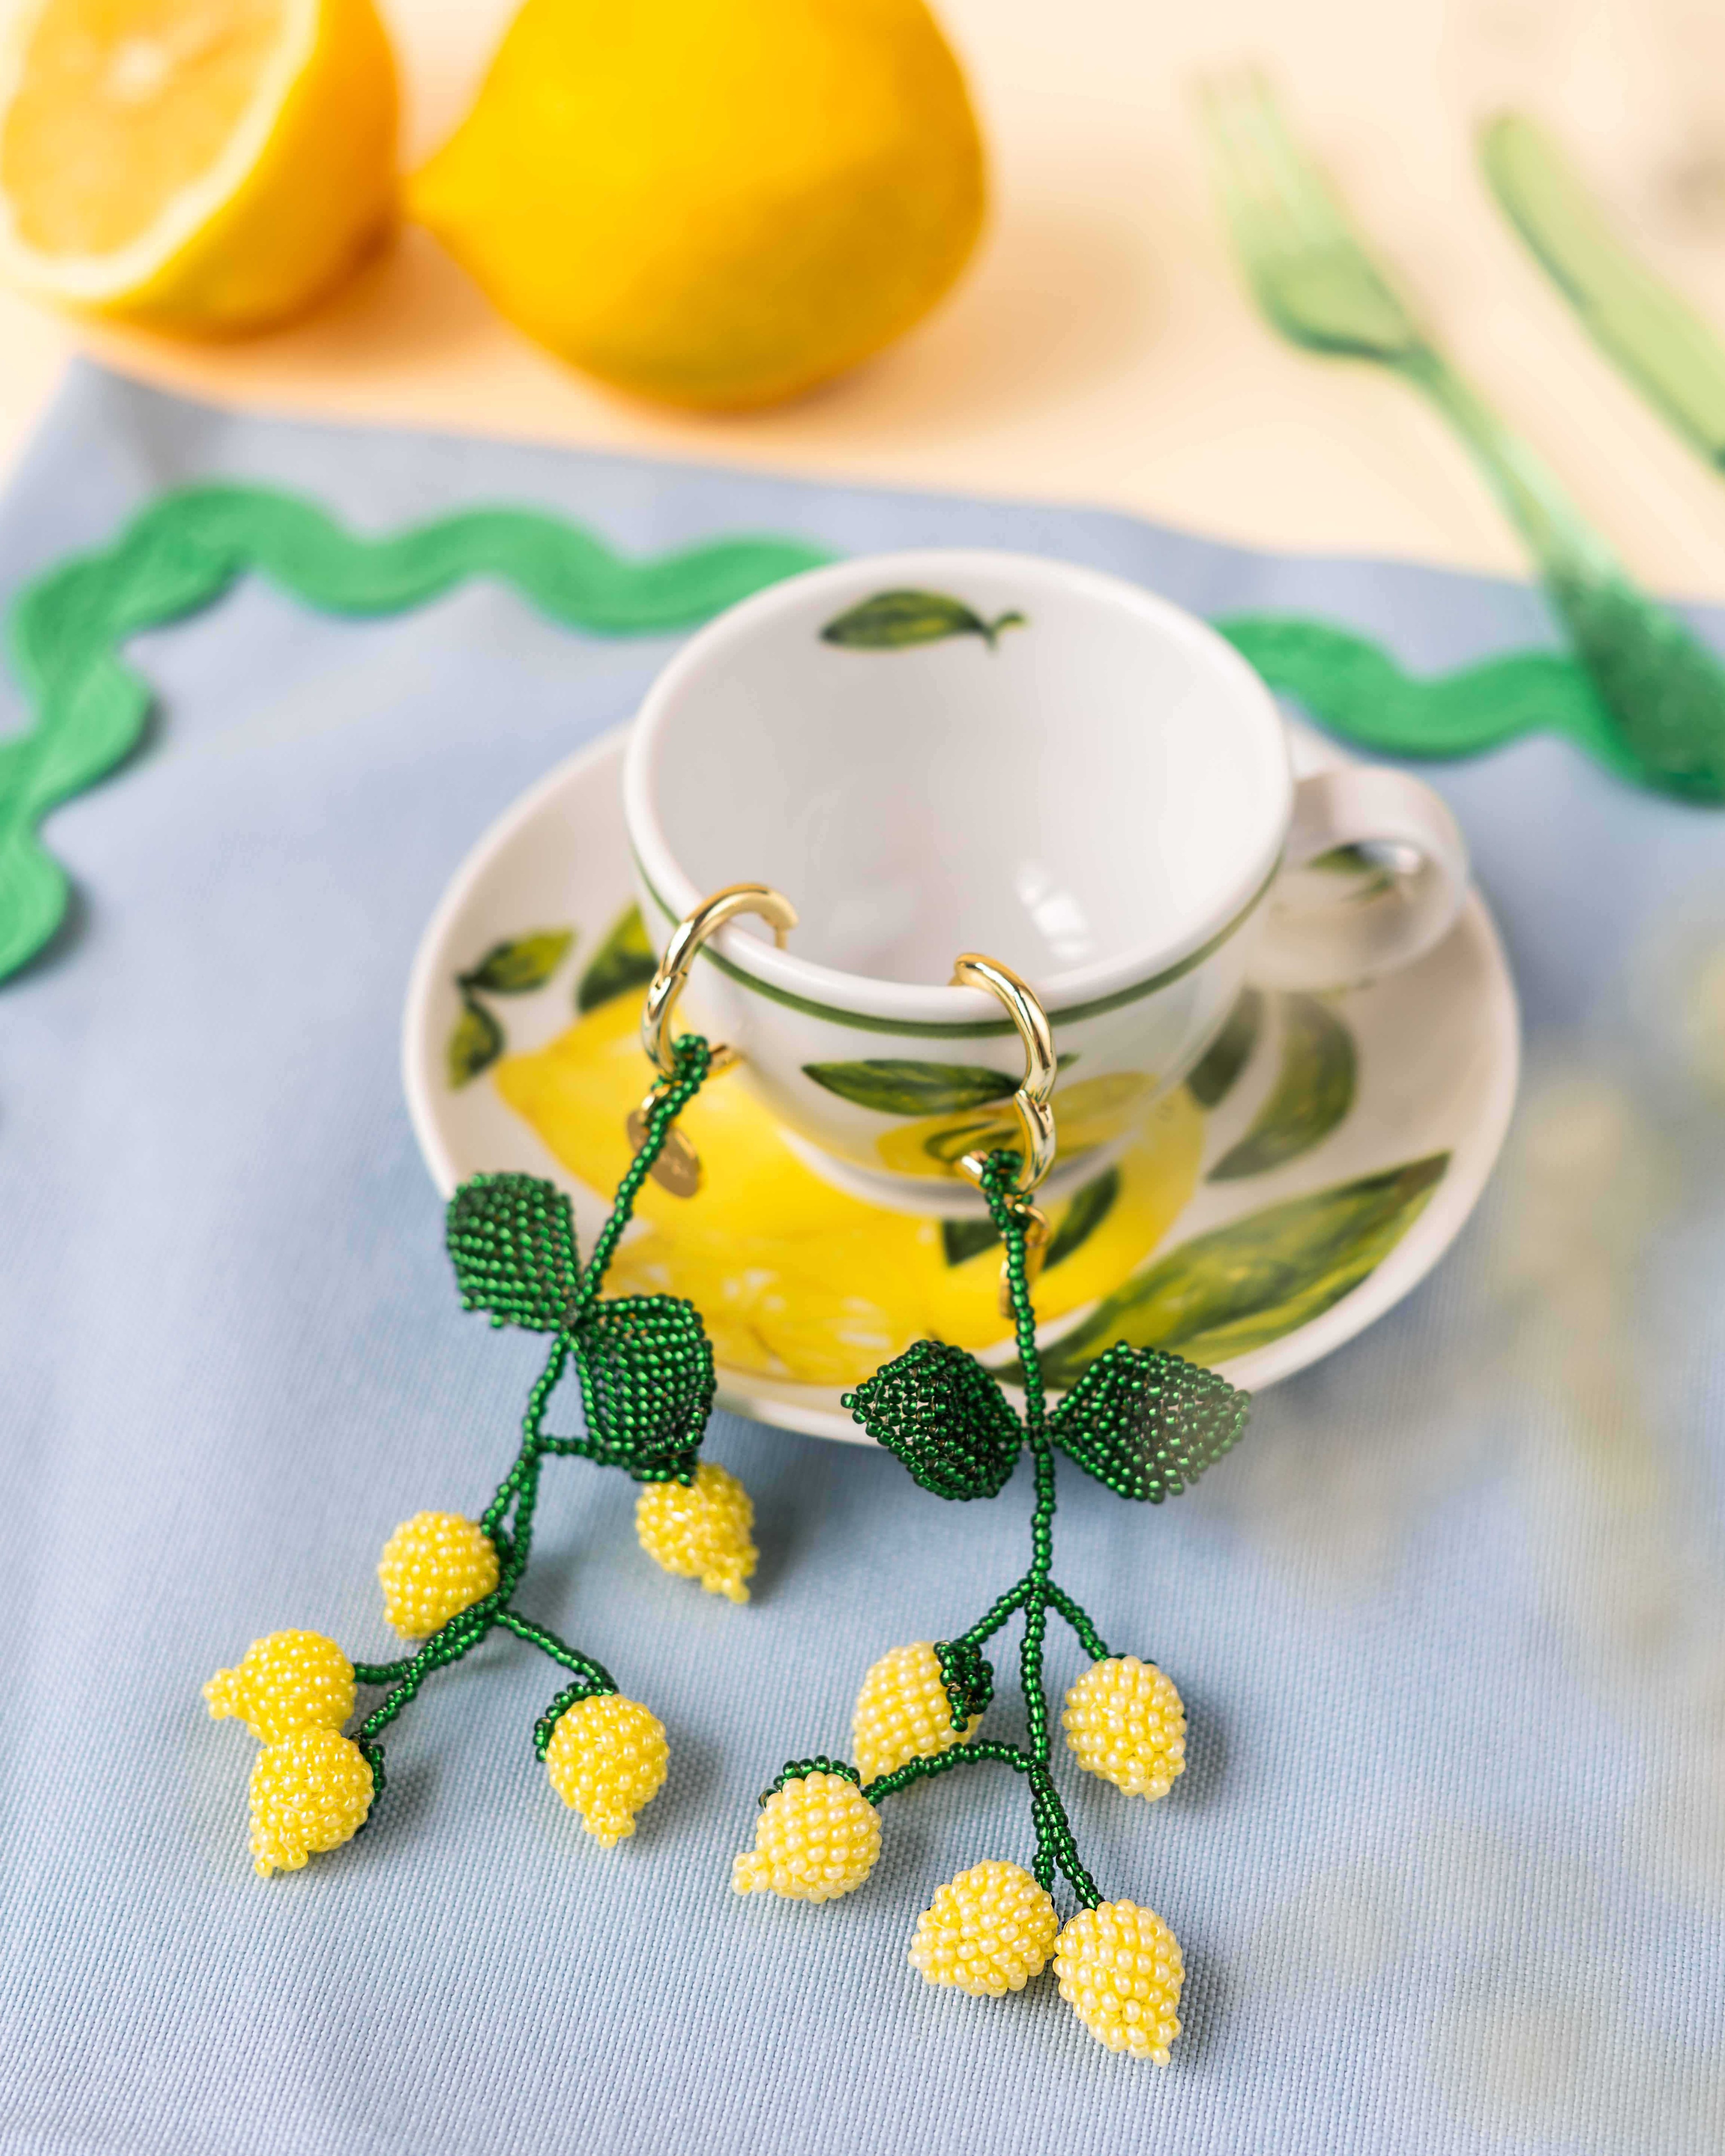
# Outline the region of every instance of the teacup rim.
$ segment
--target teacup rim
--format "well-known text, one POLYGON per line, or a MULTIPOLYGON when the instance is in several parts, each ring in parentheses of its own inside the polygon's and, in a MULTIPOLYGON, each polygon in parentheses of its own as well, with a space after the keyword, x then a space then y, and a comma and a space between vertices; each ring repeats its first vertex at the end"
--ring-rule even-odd
MULTIPOLYGON (((639 880, 669 928, 710 895, 696 888, 675 861, 648 795, 649 745, 660 716, 690 680, 737 641, 752 638, 763 623, 800 603, 810 592, 947 570, 962 575, 968 563, 996 572, 1002 567, 1129 604, 1205 658, 1254 706, 1285 776, 1285 808, 1271 844, 1255 846, 1219 898, 1178 937, 1137 946, 1078 967, 1027 977, 1052 1018, 1072 1023, 1135 1000, 1192 971, 1245 926, 1279 870, 1295 790, 1285 721, 1262 678, 1217 630, 1178 603, 1112 572, 1010 549, 922 547, 855 556, 785 578, 728 608, 696 632, 651 684, 629 730, 621 779, 625 824, 639 880)), ((731 977, 809 1015, 868 1030, 947 1037, 1005 1034, 1014 1029, 985 992, 972 988, 896 981, 845 971, 803 957, 733 923, 714 937, 703 952, 731 977)))

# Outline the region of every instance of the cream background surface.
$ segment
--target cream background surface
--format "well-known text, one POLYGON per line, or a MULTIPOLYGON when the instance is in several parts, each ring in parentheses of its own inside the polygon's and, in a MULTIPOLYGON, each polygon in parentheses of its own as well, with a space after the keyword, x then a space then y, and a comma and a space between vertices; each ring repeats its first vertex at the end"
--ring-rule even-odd
MULTIPOLYGON (((0 464, 12 461, 76 346, 154 381, 237 405, 429 425, 864 480, 1097 502, 1265 546, 1385 552, 1514 572, 1522 559, 1492 502, 1440 425, 1396 382, 1293 354, 1259 327, 1235 281, 1209 202, 1189 91, 1200 72, 1255 58, 1271 62, 1302 123, 1459 357, 1540 447, 1641 577, 1670 591, 1725 597, 1725 481, 1709 473, 1596 356, 1501 221, 1472 169, 1471 127, 1508 98, 1558 123, 1622 220, 1700 305, 1725 324, 1725 10, 1714 0, 1215 0, 1200 10, 1134 0, 943 0, 942 13, 970 67, 995 155, 996 210, 984 252, 957 295, 919 332, 870 368, 788 409, 744 419, 696 419, 625 403, 583 382, 510 330, 426 235, 412 231, 317 316, 291 331, 207 350, 70 326, 0 294, 0 464)), ((403 63, 410 157, 433 147, 465 109, 512 0, 382 0, 403 63)))

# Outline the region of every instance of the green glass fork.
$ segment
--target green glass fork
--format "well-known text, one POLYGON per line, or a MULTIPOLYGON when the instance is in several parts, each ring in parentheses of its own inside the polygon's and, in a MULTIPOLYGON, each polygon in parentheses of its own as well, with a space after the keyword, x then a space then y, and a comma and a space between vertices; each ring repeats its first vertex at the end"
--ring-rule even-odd
POLYGON ((1421 390, 1451 424, 1523 536, 1582 669, 1649 784, 1699 802, 1725 803, 1725 666, 1681 622, 1635 584, 1606 542, 1591 528, 1537 454, 1513 433, 1442 353, 1367 250, 1322 169, 1297 146, 1263 76, 1247 70, 1202 85, 1199 99, 1218 192, 1246 278, 1263 312, 1281 335, 1308 351, 1378 363, 1421 390))

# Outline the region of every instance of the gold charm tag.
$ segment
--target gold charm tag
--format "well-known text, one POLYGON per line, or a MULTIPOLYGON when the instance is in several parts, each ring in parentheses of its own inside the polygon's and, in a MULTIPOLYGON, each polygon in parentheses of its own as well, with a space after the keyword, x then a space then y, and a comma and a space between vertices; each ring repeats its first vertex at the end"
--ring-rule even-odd
MULTIPOLYGON (((665 1143, 649 1173, 651 1178, 670 1194, 680 1199, 691 1199, 701 1188, 702 1170, 698 1154, 679 1127, 673 1126, 668 1133, 665 1143)), ((629 1112, 625 1127, 631 1144, 638 1152, 647 1137, 647 1121, 643 1109, 638 1108, 629 1112)))

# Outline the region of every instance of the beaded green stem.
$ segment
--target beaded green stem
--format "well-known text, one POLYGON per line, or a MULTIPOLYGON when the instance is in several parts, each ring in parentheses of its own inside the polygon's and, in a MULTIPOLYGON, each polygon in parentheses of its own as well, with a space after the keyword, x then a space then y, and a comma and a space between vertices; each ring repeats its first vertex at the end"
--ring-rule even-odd
POLYGON ((606 1272, 645 1181, 665 1146, 677 1117, 705 1083, 711 1062, 709 1045, 693 1034, 676 1042, 676 1075, 657 1086, 641 1144, 619 1186, 613 1207, 527 1401, 521 1449, 480 1518, 480 1526, 498 1551, 499 1578, 495 1589, 450 1619, 410 1656, 388 1664, 353 1664, 357 1682, 388 1687, 386 1696, 353 1732, 381 1792, 383 1782, 382 1755, 374 1741, 413 1700, 429 1676, 463 1658, 498 1626, 531 1645, 574 1676, 576 1681, 557 1697, 536 1728, 535 1747, 542 1758, 558 1717, 580 1698, 616 1692, 619 1687, 604 1668, 510 1606, 527 1566, 542 1462, 546 1457, 573 1454, 594 1456, 593 1440, 551 1435, 542 1427, 547 1405, 574 1353, 576 1329, 598 1299, 606 1272))
MULTIPOLYGON (((1050 1610, 1065 1620, 1092 1661, 1107 1660, 1109 1651, 1087 1613, 1053 1580, 1053 1522, 1056 1502, 1055 1469, 1026 1258, 1027 1204, 1013 1193, 1020 1163, 1017 1154, 1002 1150, 989 1156, 980 1183, 1003 1244, 1025 1399, 1024 1424, 1034 1465, 1035 1499, 1031 1523, 1031 1563, 1026 1572, 970 1630, 947 1646, 975 1652, 1020 1609, 1024 1614, 1019 1670, 1028 1727, 1028 1743, 1022 1747, 992 1742, 963 1743, 937 1754, 919 1756, 866 1784, 862 1793, 875 1804, 917 1782, 972 1762, 989 1761, 1009 1766, 1029 1780, 1036 1845, 1032 1871, 1045 1890, 1051 1889, 1057 1868, 1084 1907, 1096 1907, 1104 1898, 1082 1861, 1050 1768, 1052 1732, 1042 1663, 1050 1610)), ((955 1706, 952 1726, 963 1731, 968 1717, 955 1706)))

